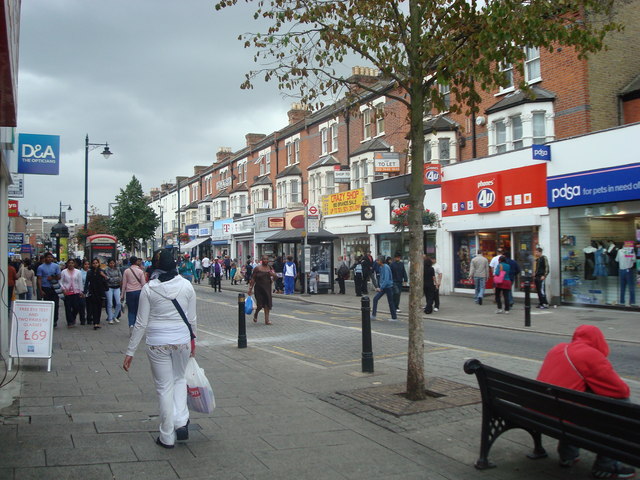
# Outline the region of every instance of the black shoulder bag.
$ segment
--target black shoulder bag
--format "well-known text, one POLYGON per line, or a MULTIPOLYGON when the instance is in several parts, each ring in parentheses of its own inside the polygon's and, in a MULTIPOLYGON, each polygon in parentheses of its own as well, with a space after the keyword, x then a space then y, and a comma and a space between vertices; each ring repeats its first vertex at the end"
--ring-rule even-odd
POLYGON ((171 299, 172 302, 188 328, 190 333, 190 337, 192 340, 196 338, 195 334, 194 334, 191 326, 182 308, 177 300, 178 299, 171 299))

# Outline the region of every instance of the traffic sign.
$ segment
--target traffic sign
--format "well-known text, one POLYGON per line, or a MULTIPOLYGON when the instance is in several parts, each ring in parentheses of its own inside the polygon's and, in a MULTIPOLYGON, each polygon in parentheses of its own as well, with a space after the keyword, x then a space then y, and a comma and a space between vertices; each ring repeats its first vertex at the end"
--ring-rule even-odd
POLYGON ((318 213, 318 207, 314 205, 310 205, 308 208, 308 214, 311 215, 317 215, 318 213))

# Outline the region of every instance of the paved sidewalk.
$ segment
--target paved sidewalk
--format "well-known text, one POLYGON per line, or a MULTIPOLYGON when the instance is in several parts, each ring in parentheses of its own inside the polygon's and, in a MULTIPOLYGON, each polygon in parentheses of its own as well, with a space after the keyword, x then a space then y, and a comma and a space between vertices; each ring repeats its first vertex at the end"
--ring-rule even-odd
MULTIPOLYGON (((607 339, 623 342, 640 343, 640 316, 638 312, 589 307, 560 306, 546 310, 536 309, 537 299, 532 297, 531 326, 525 327, 524 299, 518 299, 509 315, 497 314, 493 296, 486 295, 482 306, 476 305, 471 295, 460 294, 440 295, 441 309, 429 315, 423 314, 424 319, 479 325, 490 327, 566 335, 571 336, 576 327, 583 324, 594 324, 602 329, 607 339)), ((297 293, 288 297, 304 302, 323 304, 329 303, 359 310, 361 306, 361 297, 355 297, 353 283, 348 281, 345 295, 333 294, 302 295, 297 293)), ((399 319, 407 320, 409 294, 407 290, 401 294, 399 319)), ((386 298, 380 298, 378 317, 389 317, 386 298)), ((247 289, 246 285, 234 286, 223 280, 223 289, 246 293, 247 289)), ((375 291, 370 287, 369 296, 372 302, 375 291)), ((198 288, 208 288, 203 282, 198 288)), ((421 310, 424 306, 424 296, 421 305, 421 310)))
MULTIPOLYGON (((376 374, 362 374, 352 366, 324 367, 251 345, 246 349, 238 349, 235 341, 204 332, 199 336, 198 361, 213 382, 218 407, 211 416, 192 414, 191 440, 167 451, 154 444, 157 433, 157 402, 146 357, 140 347, 130 374, 121 369, 128 338, 128 327, 125 322, 96 331, 88 327, 55 329, 52 372, 47 373, 42 361, 32 360, 20 372, 21 389, 15 405, 0 411, 0 478, 8 480, 84 479, 192 479, 338 479, 397 480, 428 479, 440 480, 493 479, 588 478, 591 454, 584 452, 582 462, 568 472, 557 468, 554 441, 544 440, 551 459, 534 462, 525 458, 532 441, 521 431, 508 432, 497 441, 491 456, 499 467, 489 472, 477 472, 472 466, 479 448, 481 410, 478 404, 400 417, 389 415, 336 393, 373 386, 404 383, 406 374, 406 358, 376 359, 376 374)), ((431 350, 425 357, 427 374, 475 386, 475 378, 462 373, 464 359, 475 356, 493 365, 534 377, 540 362, 500 355, 480 354, 460 347, 431 350)), ((358 308, 357 298, 335 295, 299 298, 304 301, 341 303, 358 308)), ((444 297, 442 312, 464 311, 463 299, 444 297)), ((237 307, 216 306, 211 314, 233 315, 237 307)), ((554 311, 549 318, 562 323, 559 313, 554 311)), ((282 317, 277 323, 296 322, 282 317)))

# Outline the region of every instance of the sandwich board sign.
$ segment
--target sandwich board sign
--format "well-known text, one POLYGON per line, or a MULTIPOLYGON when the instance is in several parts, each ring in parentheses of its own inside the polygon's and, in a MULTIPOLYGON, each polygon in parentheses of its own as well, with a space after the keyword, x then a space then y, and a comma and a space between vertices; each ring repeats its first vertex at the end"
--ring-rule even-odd
POLYGON ((47 371, 51 371, 53 317, 55 305, 53 301, 46 301, 18 300, 13 303, 13 319, 11 331, 9 360, 7 369, 11 370, 13 358, 44 358, 48 360, 47 371))

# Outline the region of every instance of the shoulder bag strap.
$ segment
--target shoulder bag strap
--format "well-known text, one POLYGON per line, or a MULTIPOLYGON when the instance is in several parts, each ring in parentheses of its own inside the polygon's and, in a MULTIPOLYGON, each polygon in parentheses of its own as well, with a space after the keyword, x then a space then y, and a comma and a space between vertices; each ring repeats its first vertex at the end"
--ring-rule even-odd
POLYGON ((585 379, 584 377, 575 366, 571 360, 568 353, 568 345, 566 345, 564 350, 565 356, 571 366, 580 378, 584 381, 585 379))
POLYGON ((178 299, 171 299, 172 302, 176 308, 178 312, 187 326, 189 330, 190 336, 191 339, 195 339, 196 337, 193 332, 192 328, 182 308, 177 300, 178 299))

